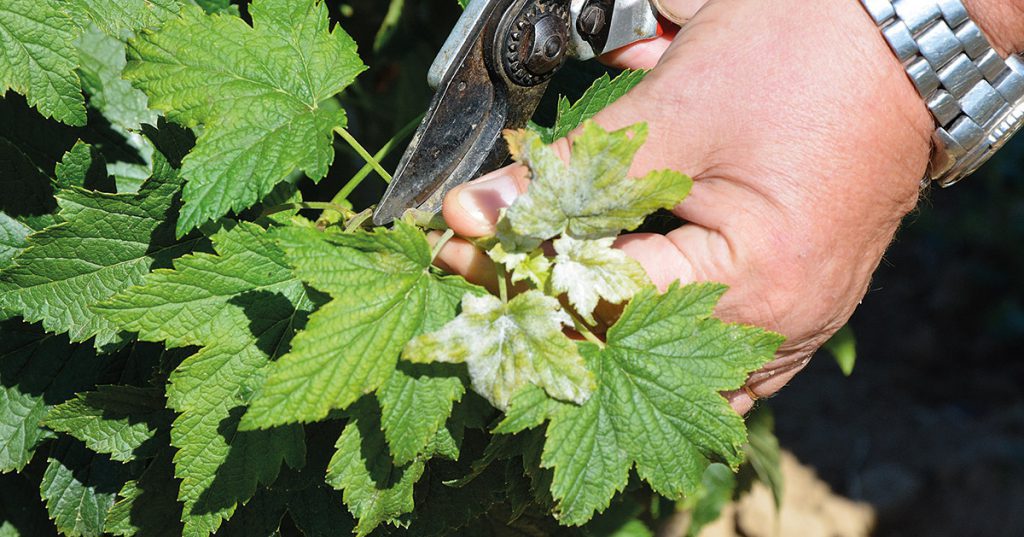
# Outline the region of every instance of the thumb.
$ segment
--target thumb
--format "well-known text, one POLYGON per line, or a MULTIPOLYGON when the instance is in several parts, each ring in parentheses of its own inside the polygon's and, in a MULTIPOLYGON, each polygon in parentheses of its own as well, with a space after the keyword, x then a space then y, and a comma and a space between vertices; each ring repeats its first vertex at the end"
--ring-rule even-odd
POLYGON ((601 56, 600 61, 607 65, 622 69, 650 69, 656 66, 675 38, 680 27, 690 20, 709 0, 650 0, 660 16, 664 33, 658 37, 651 39, 637 42, 610 52, 601 56))
POLYGON ((651 0, 651 2, 657 10, 659 14, 673 23, 681 26, 691 19, 709 0, 651 0))
POLYGON ((492 235, 501 210, 511 205, 513 201, 527 190, 529 171, 525 166, 515 164, 500 169, 451 190, 445 197, 442 214, 449 227, 460 236, 472 238, 492 235))

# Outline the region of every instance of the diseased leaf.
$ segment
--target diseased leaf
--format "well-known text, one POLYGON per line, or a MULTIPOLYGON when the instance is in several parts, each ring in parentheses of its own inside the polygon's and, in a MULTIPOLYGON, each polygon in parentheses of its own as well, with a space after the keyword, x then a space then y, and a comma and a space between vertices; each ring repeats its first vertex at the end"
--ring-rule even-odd
POLYGON ((639 293, 627 307, 619 321, 609 330, 605 350, 588 343, 580 346, 601 387, 580 407, 563 404, 551 415, 541 465, 554 470, 551 492, 558 505, 556 515, 565 524, 578 525, 606 507, 614 494, 625 487, 629 470, 635 466, 638 475, 660 494, 676 500, 696 490, 711 459, 720 460, 735 468, 740 463, 746 435, 742 419, 718 392, 740 387, 749 373, 771 360, 783 338, 756 328, 725 324, 710 316, 725 287, 712 284, 697 284, 684 287, 673 285, 661 296, 650 286, 639 293))
POLYGON ((51 518, 62 533, 70 537, 100 537, 104 532, 104 522, 108 512, 114 503, 116 494, 125 484, 128 472, 125 466, 88 450, 79 443, 67 440, 58 442, 52 451, 42 480, 40 492, 51 518))
POLYGON ((100 386, 97 391, 79 394, 76 398, 51 409, 45 420, 45 425, 57 432, 63 432, 85 443, 88 448, 96 452, 109 455, 113 460, 124 461, 149 457, 156 453, 157 428, 168 423, 164 414, 164 400, 160 393, 152 389, 143 389, 126 386, 100 386))
POLYGON ((25 96, 30 105, 38 109, 42 115, 70 125, 81 126, 86 124, 86 110, 79 79, 76 73, 77 59, 75 43, 79 30, 70 17, 60 10, 61 4, 58 0, 4 0, 0 5, 0 98, 10 89, 25 96))
POLYGON ((120 341, 119 329, 115 324, 93 312, 90 307, 141 281, 151 268, 169 265, 171 259, 190 250, 195 241, 176 242, 173 227, 180 184, 177 172, 162 158, 152 176, 137 194, 109 194, 72 188, 58 193, 59 223, 29 237, 28 246, 0 276, 0 308, 20 314, 30 322, 41 322, 48 331, 59 333, 68 332, 72 342, 84 341, 95 336, 97 349, 120 341))
POLYGON ((538 242, 565 233, 577 239, 593 239, 617 235, 620 231, 636 229, 647 215, 660 209, 671 209, 685 198, 693 181, 677 172, 655 171, 638 180, 627 176, 635 154, 646 139, 647 131, 643 124, 608 133, 595 123, 586 122, 581 135, 573 141, 571 165, 565 164, 552 147, 545 145, 538 134, 528 131, 509 131, 506 136, 513 158, 530 168, 532 179, 529 189, 510 206, 505 214, 507 231, 498 235, 506 245, 518 237, 532 239, 538 242))
POLYGON ((625 70, 613 79, 606 73, 597 79, 576 102, 570 105, 568 99, 563 96, 559 98, 557 106, 557 113, 554 125, 549 128, 542 128, 538 130, 544 143, 551 143, 555 140, 566 137, 571 132, 632 89, 645 77, 647 70, 625 70))
POLYGON ((515 297, 506 304, 496 297, 467 295, 462 302, 462 313, 443 328, 410 341, 403 356, 408 361, 417 362, 466 363, 474 390, 499 409, 505 409, 514 394, 528 385, 537 385, 557 399, 579 403, 585 402, 595 387, 593 377, 587 370, 573 342, 562 331, 563 327, 572 325, 571 319, 561 310, 557 300, 536 291, 529 291, 515 297))
POLYGON ((269 238, 267 232, 255 224, 241 223, 223 230, 211 237, 217 254, 196 253, 176 260, 173 270, 158 270, 146 277, 143 284, 129 289, 95 309, 124 329, 136 332, 145 341, 165 341, 169 347, 202 346, 202 350, 186 359, 171 375, 167 391, 168 405, 180 414, 171 428, 171 444, 179 449, 175 459, 176 476, 182 480, 179 498, 184 504, 185 535, 206 535, 216 530, 223 519, 230 517, 236 506, 252 497, 258 485, 274 482, 283 461, 294 467, 303 464, 304 448, 301 428, 292 426, 251 433, 236 430, 247 400, 263 380, 268 362, 285 351, 295 330, 303 325, 312 304, 299 280, 294 279, 281 251, 269 238))
POLYGON ((611 304, 621 304, 627 301, 644 286, 651 282, 639 263, 628 256, 621 250, 613 248, 614 237, 595 240, 576 240, 568 235, 554 241, 554 248, 557 254, 551 278, 552 288, 559 293, 566 293, 569 301, 588 322, 594 323, 592 314, 601 298, 611 304))
POLYGON ((423 232, 399 221, 393 230, 379 230, 372 233, 328 234, 312 229, 287 228, 275 234, 299 278, 333 298, 311 316, 308 326, 294 340, 292 350, 271 366, 266 381, 259 390, 243 420, 243 428, 261 428, 285 423, 314 421, 324 418, 331 409, 344 409, 363 395, 374 391, 392 375, 400 353, 406 342, 415 335, 436 329, 452 318, 462 294, 480 292, 459 277, 438 278, 430 272, 431 252, 423 232))
POLYGON ((379 411, 371 401, 364 399, 349 409, 350 419, 336 445, 336 451, 328 466, 326 483, 343 492, 344 501, 349 510, 358 520, 355 533, 360 536, 367 535, 381 524, 400 526, 408 524, 406 515, 414 509, 413 486, 423 473, 425 464, 419 460, 403 466, 393 465, 381 427, 379 411))
POLYGON ((53 433, 43 428, 40 424, 52 406, 73 397, 76 392, 91 388, 109 357, 98 357, 90 346, 70 344, 65 336, 48 336, 41 329, 13 320, 0 322, 0 473, 19 471, 30 461, 37 447, 44 439, 53 437, 53 433))
POLYGON ((486 252, 494 262, 503 264, 507 270, 511 272, 511 283, 517 283, 530 280, 539 289, 545 289, 547 282, 551 276, 551 261, 545 256, 543 251, 538 249, 528 253, 515 252, 511 253, 507 252, 503 244, 499 243, 486 252))
POLYGON ((255 0, 247 7, 254 23, 251 27, 238 17, 217 14, 208 15, 198 8, 182 7, 181 17, 166 24, 156 33, 145 33, 129 44, 130 62, 123 75, 148 94, 151 107, 165 112, 170 120, 189 127, 204 126, 195 149, 184 161, 182 172, 188 181, 184 193, 184 205, 177 229, 179 236, 207 221, 253 206, 297 168, 316 181, 325 176, 333 157, 333 129, 346 126, 344 110, 325 102, 346 88, 365 67, 356 53, 356 44, 340 27, 331 28, 326 6, 318 0, 255 0))

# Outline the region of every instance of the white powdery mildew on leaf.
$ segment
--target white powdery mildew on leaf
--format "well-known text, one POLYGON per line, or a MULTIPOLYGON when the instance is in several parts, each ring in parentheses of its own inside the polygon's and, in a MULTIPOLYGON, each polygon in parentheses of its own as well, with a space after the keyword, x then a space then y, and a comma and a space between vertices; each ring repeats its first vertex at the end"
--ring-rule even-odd
POLYGON ((544 255, 543 251, 537 250, 528 253, 522 252, 507 252, 503 244, 499 243, 486 252, 494 262, 503 264, 507 270, 511 272, 511 282, 516 283, 524 281, 531 281, 539 289, 543 289, 551 275, 551 261, 544 255))
POLYGON ((510 252, 523 250, 519 245, 550 239, 564 233, 579 239, 593 239, 617 235, 620 231, 638 228, 646 216, 660 209, 670 209, 683 200, 689 192, 693 180, 681 174, 669 171, 655 171, 642 178, 630 178, 628 173, 635 154, 646 139, 647 131, 644 123, 608 133, 595 123, 586 122, 582 133, 573 142, 571 164, 566 164, 551 146, 545 145, 537 133, 523 130, 507 132, 506 137, 514 159, 530 168, 532 180, 528 191, 514 202, 505 213, 504 223, 499 223, 498 236, 510 252))
POLYGON ((562 331, 563 326, 571 326, 571 319, 560 307, 558 301, 537 291, 528 291, 505 303, 493 296, 467 296, 463 298, 461 315, 440 330, 412 340, 406 348, 403 358, 415 362, 466 363, 474 390, 500 409, 505 409, 514 394, 530 384, 540 386, 554 398, 579 403, 586 401, 595 387, 593 377, 586 368, 576 346, 562 331))
POLYGON ((551 280, 555 290, 566 294, 578 313, 593 323, 593 312, 599 300, 603 299, 612 304, 620 304, 629 300, 645 285, 650 281, 641 265, 621 251, 612 247, 615 237, 596 240, 577 240, 570 237, 563 237, 553 242, 557 254, 551 280))

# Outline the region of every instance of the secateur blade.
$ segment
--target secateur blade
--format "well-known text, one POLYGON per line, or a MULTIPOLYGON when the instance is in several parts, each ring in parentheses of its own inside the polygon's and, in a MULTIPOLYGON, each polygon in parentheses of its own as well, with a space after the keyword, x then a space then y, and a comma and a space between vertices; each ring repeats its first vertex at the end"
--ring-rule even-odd
POLYGON ((565 62, 571 38, 569 0, 473 0, 436 61, 433 75, 437 90, 430 106, 400 162, 394 178, 373 216, 375 225, 384 225, 399 217, 410 207, 432 212, 439 211, 445 194, 454 187, 503 164, 508 158, 508 149, 501 135, 503 130, 525 127, 538 105, 550 78, 565 62))

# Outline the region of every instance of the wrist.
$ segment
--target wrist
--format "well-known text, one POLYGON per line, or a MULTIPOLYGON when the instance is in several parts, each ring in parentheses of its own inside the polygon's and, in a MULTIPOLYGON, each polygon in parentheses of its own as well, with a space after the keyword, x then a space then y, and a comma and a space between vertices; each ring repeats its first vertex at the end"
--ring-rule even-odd
POLYGON ((1009 54, 1024 51, 1024 0, 963 0, 971 16, 991 41, 995 49, 1004 57, 1009 54))

